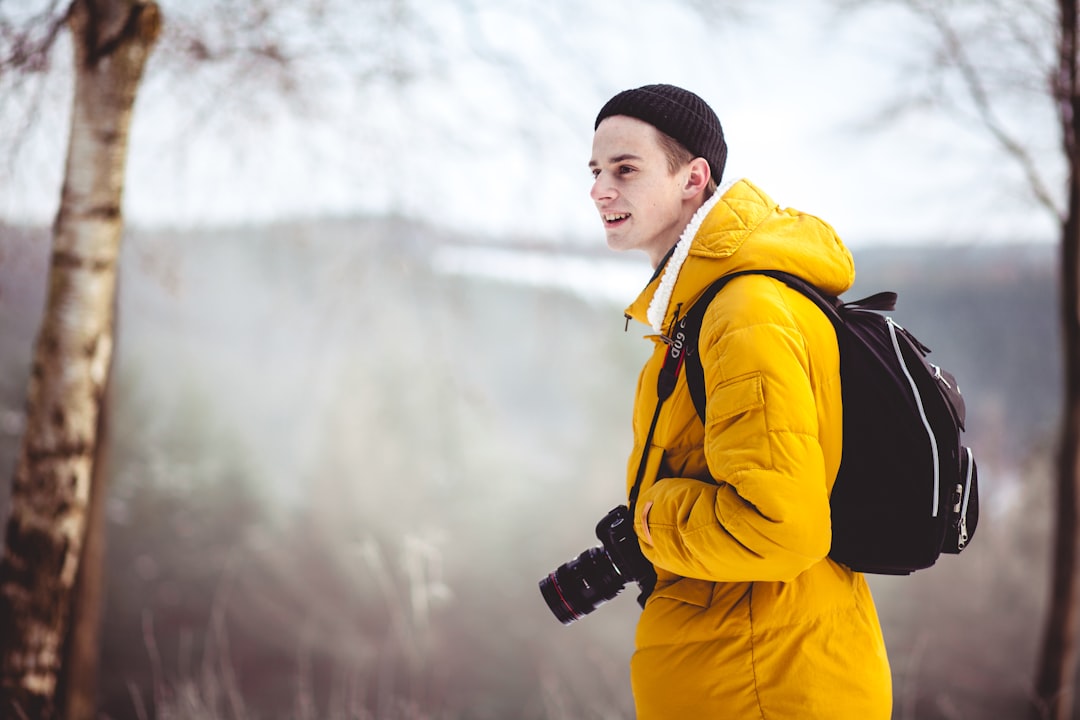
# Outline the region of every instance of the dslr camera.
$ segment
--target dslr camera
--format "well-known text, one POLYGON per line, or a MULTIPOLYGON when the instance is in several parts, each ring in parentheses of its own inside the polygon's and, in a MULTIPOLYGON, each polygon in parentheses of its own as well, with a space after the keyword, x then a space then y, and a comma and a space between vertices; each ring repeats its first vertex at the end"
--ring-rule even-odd
POLYGON ((637 582, 641 590, 638 600, 642 607, 655 585, 656 577, 652 565, 642 554, 628 507, 620 505, 609 512, 597 525, 596 534, 603 546, 586 549, 576 558, 562 565, 539 582, 539 589, 550 610, 564 626, 592 612, 598 606, 619 594, 628 582, 637 582))

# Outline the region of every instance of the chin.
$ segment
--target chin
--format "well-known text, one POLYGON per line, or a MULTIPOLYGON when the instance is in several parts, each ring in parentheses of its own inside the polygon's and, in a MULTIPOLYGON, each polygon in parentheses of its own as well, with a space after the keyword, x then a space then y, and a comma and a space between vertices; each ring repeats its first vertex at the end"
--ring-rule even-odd
POLYGON ((609 233, 606 237, 607 247, 613 251, 624 252, 632 248, 632 243, 624 236, 609 233))

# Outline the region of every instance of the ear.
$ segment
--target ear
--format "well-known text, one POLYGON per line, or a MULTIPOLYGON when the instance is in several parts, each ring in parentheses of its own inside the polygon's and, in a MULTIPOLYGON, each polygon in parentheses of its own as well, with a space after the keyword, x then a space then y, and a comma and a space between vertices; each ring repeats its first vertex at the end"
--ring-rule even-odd
POLYGON ((711 172, 707 161, 701 157, 696 157, 688 164, 688 171, 683 189, 684 198, 689 199, 704 191, 711 177, 711 172))

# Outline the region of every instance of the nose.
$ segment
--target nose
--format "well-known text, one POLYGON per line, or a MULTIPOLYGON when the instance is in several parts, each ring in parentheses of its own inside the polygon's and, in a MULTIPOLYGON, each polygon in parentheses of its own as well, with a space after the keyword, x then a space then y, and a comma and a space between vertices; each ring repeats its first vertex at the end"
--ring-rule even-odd
POLYGON ((611 183, 606 180, 606 174, 603 172, 599 172, 594 179, 590 192, 591 197, 595 203, 611 200, 615 197, 615 192, 611 183))

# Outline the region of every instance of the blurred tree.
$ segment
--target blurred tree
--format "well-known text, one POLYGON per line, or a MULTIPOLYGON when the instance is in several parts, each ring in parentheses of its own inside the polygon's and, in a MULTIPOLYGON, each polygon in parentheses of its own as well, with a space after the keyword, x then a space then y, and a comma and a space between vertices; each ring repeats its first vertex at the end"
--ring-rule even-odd
POLYGON ((1051 74, 1050 89, 1056 103, 1068 173, 1066 206, 1061 222, 1061 308, 1065 377, 1064 423, 1060 442, 1057 480, 1058 494, 1050 607, 1044 631, 1043 650, 1036 680, 1036 689, 1041 706, 1036 708, 1036 716, 1064 720, 1073 716, 1077 662, 1077 631, 1080 596, 1080 581, 1077 564, 1080 553, 1080 75, 1078 69, 1080 22, 1076 0, 1058 0, 1058 34, 1056 64, 1051 74))
POLYGON ((112 357, 116 265, 122 232, 122 193, 131 114, 145 64, 160 32, 161 18, 153 0, 76 0, 62 11, 54 1, 32 20, 33 33, 21 33, 8 15, 1 18, 5 72, 39 68, 63 27, 68 27, 74 50, 74 97, 62 198, 53 229, 53 245, 47 305, 34 352, 33 369, 27 396, 27 419, 13 481, 11 507, 0 570, 0 714, 6 717, 50 718, 56 714, 56 690, 81 555, 97 445, 99 413, 112 357))
POLYGON ((977 1, 887 0, 883 3, 849 0, 839 4, 846 8, 876 4, 896 4, 912 12, 932 34, 931 60, 916 96, 901 98, 902 105, 889 111, 896 116, 933 107, 946 110, 988 136, 1016 164, 1034 201, 1056 218, 1059 228, 1060 287, 1059 306, 1065 369, 1065 394, 1058 450, 1051 592, 1035 686, 1033 718, 1063 720, 1073 717, 1077 656, 1080 586, 1077 563, 1080 558, 1080 77, 1078 71, 1078 9, 1076 0, 977 1), (1059 142, 1056 151, 1039 146, 1056 128, 1059 142), (1057 152, 1065 168, 1063 182, 1054 181, 1057 152), (1040 109, 1045 109, 1046 125, 1039 124, 1040 109))

